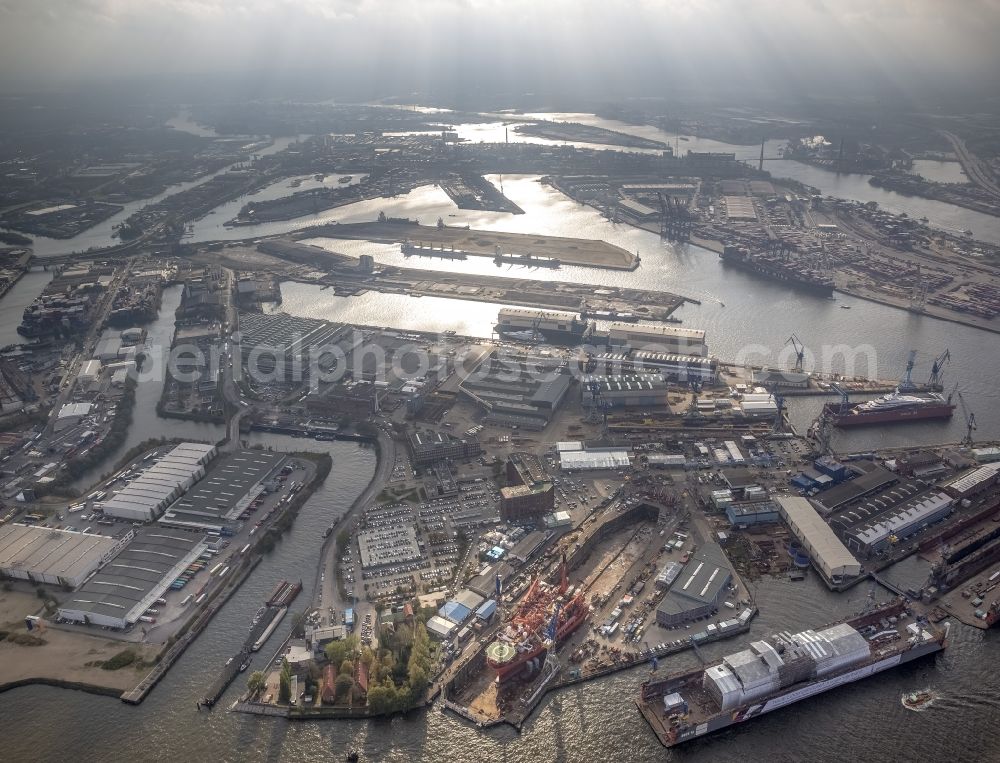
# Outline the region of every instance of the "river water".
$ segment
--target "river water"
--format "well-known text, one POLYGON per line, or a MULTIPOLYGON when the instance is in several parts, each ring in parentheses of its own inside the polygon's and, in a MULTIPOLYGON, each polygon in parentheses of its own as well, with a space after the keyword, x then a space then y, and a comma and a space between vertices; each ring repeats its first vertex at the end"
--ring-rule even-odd
MULTIPOLYGON (((557 271, 506 266, 498 269, 488 257, 456 261, 402 256, 397 245, 312 238, 309 242, 352 256, 368 253, 382 263, 449 271, 473 272, 666 290, 699 300, 702 304, 686 304, 676 313, 688 326, 706 329, 710 352, 725 360, 789 365, 792 359, 786 340, 794 331, 806 345, 808 369, 900 378, 910 349, 918 349, 916 380, 926 380, 933 357, 950 347, 952 360, 945 374, 946 385, 958 384, 979 422, 979 438, 1000 438, 1000 409, 995 379, 1000 372, 1000 335, 956 325, 844 295, 829 301, 721 266, 717 255, 699 247, 661 242, 658 235, 626 225, 614 225, 591 208, 580 205, 530 176, 504 176, 504 190, 527 214, 515 216, 457 210, 438 188, 424 187, 398 199, 363 202, 334 210, 330 218, 342 221, 371 220, 382 209, 389 215, 410 216, 432 225, 440 215, 451 224, 468 224, 475 228, 602 239, 639 253, 643 263, 634 273, 565 266, 557 271)), ((450 300, 370 293, 358 298, 337 297, 312 285, 285 284, 282 310, 306 316, 430 331, 450 329, 474 336, 490 336, 498 305, 450 300)), ((949 422, 928 422, 905 427, 836 433, 833 445, 845 451, 920 442, 959 441, 964 433, 963 418, 958 414, 949 422)), ((788 401, 794 425, 803 431, 820 410, 822 398, 801 398, 788 401)))
MULTIPOLYGON (((694 761, 999 760, 994 728, 1000 712, 996 691, 1000 635, 956 626, 946 653, 835 691, 675 751, 661 749, 631 702, 648 669, 642 668, 549 695, 520 736, 506 727, 485 733, 435 709, 390 721, 298 723, 228 714, 223 710, 243 690, 243 680, 236 681, 213 712, 196 712, 194 704, 241 641, 250 618, 276 579, 301 577, 307 586, 296 606, 307 605, 324 528, 349 505, 374 473, 374 452, 358 446, 260 435, 253 439, 280 449, 323 449, 333 454, 335 470, 302 510, 293 528, 144 702, 133 708, 112 699, 42 687, 27 687, 0 695, 5 760, 50 760, 70 754, 81 761, 104 761, 137 756, 145 760, 214 759, 225 761, 342 759, 345 746, 358 747, 366 761, 444 760, 587 761, 615 758, 694 761), (899 694, 926 686, 944 695, 930 711, 918 714, 901 708, 899 694)), ((420 189, 400 199, 364 203, 333 211, 332 220, 370 219, 379 211, 495 229, 595 237, 641 251, 643 266, 632 274, 576 268, 531 273, 537 277, 661 288, 701 299, 702 305, 685 305, 679 313, 688 325, 706 328, 712 352, 729 359, 759 344, 758 354, 777 356, 792 330, 820 357, 823 345, 873 345, 873 365, 884 377, 900 371, 909 347, 920 348, 926 374, 927 358, 948 346, 954 357, 948 377, 959 380, 980 421, 980 437, 1000 437, 996 390, 1000 337, 846 297, 823 301, 719 267, 717 257, 698 248, 661 243, 657 236, 612 223, 528 177, 504 177, 504 189, 528 214, 518 217, 457 211, 438 188, 420 189)), ((417 329, 451 328, 472 335, 488 335, 497 306, 372 294, 346 301, 307 285, 285 284, 283 309, 293 313, 417 329)), ((750 635, 705 649, 709 660, 736 649, 755 635, 779 629, 819 625, 856 610, 867 592, 862 585, 846 596, 833 596, 811 576, 804 583, 759 580, 755 593, 761 613, 750 635)), ((142 384, 126 448, 151 436, 179 434, 203 439, 221 436, 221 430, 159 419, 154 410, 159 384, 142 384)), ((435 268, 498 272, 488 259, 463 262, 405 260, 396 247, 354 242, 316 242, 349 254, 372 253, 380 261, 435 268)), ((957 418, 950 424, 926 424, 874 435, 882 445, 959 438, 962 428, 957 418)), ((150 328, 150 341, 168 345, 179 289, 166 291, 160 316, 150 328)), ((19 317, 25 292, 45 285, 32 274, 0 303, 6 324, 19 317)), ((891 579, 906 586, 922 582, 927 570, 917 561, 893 569, 891 579)), ((843 449, 870 447, 872 435, 857 434, 836 444, 843 449)), ((684 655, 661 663, 661 672, 692 667, 694 656, 684 655)), ((812 400, 795 403, 794 416, 807 421, 812 400)))
MULTIPOLYGON (((175 184, 167 187, 164 191, 154 196, 122 204, 123 210, 95 226, 70 239, 56 239, 43 236, 32 236, 34 254, 39 257, 46 257, 85 251, 93 247, 107 247, 121 242, 113 236, 115 227, 126 220, 129 216, 148 205, 154 204, 169 196, 192 188, 228 171, 234 165, 230 165, 217 171, 194 180, 175 184)), ((256 155, 268 155, 283 150, 302 136, 276 138, 272 145, 255 152, 256 155)))

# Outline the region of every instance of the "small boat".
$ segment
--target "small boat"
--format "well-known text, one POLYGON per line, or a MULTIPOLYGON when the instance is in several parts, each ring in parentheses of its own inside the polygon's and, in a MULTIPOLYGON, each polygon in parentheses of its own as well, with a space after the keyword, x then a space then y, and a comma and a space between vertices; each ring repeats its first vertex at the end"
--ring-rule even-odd
POLYGON ((344 184, 349 183, 353 180, 352 176, 348 175, 348 176, 341 177, 338 181, 339 183, 344 184))
POLYGON ((840 308, 843 309, 851 309, 851 306, 847 305, 840 305, 840 308))
POLYGON ((239 668, 239 672, 245 672, 251 664, 252 660, 252 656, 247 656, 241 664, 239 668))
POLYGON ((927 689, 918 691, 910 692, 902 696, 901 701, 902 705, 908 709, 916 711, 920 711, 930 706, 935 698, 935 695, 927 689))

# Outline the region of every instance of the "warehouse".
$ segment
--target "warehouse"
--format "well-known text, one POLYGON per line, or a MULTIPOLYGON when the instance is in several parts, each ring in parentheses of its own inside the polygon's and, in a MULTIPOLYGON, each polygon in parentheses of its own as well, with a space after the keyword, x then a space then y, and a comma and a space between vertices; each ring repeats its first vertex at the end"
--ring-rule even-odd
POLYGON ((851 533, 848 537, 848 544, 861 553, 872 554, 880 553, 949 515, 954 509, 954 500, 944 493, 935 493, 903 505, 888 515, 851 533))
POLYGON ((996 484, 1000 468, 1000 464, 990 464, 967 472, 944 484, 943 488, 948 495, 958 499, 965 498, 982 492, 996 484))
POLYGON ((196 443, 181 443, 172 449, 125 487, 102 504, 105 515, 133 521, 149 521, 158 517, 167 506, 205 474, 205 466, 216 454, 216 448, 211 445, 196 443))
POLYGON ((595 405, 611 408, 638 407, 668 407, 668 384, 661 374, 632 374, 618 376, 584 376, 581 382, 581 402, 584 407, 595 405))
POLYGON ((656 610, 656 622, 665 627, 678 627, 697 619, 711 615, 717 611, 725 599, 732 581, 732 574, 723 550, 717 544, 708 542, 694 553, 682 572, 677 576, 656 610))
POLYGON ((237 451, 220 458, 213 464, 206 475, 170 504, 160 521, 162 525, 194 529, 215 529, 226 522, 234 520, 242 514, 256 497, 265 491, 264 483, 268 481, 285 460, 285 454, 248 449, 237 451))
POLYGON ((658 352, 645 350, 632 350, 625 352, 603 352, 590 355, 587 359, 592 370, 606 375, 632 373, 655 373, 672 382, 687 383, 698 381, 705 383, 715 383, 718 377, 718 359, 694 355, 658 352))
POLYGON ((534 430, 544 429, 564 398, 572 381, 564 360, 558 357, 522 354, 512 355, 495 352, 483 358, 477 368, 462 381, 460 389, 472 402, 484 408, 487 413, 486 422, 499 425, 534 430))
POLYGON ((755 385, 766 387, 774 386, 786 388, 797 388, 804 389, 808 387, 810 378, 808 373, 777 369, 761 369, 752 371, 752 380, 755 385))
POLYGON ((683 469, 687 467, 687 460, 684 455, 676 454, 652 453, 646 457, 649 466, 659 468, 670 468, 683 469))
POLYGON ((733 527, 745 527, 753 525, 773 523, 778 522, 780 517, 778 505, 772 501, 757 501, 753 502, 736 502, 729 504, 726 508, 726 515, 733 527))
POLYGON ((879 465, 865 461, 859 461, 851 464, 849 469, 857 476, 827 490, 814 500, 817 508, 825 514, 832 512, 844 507, 850 503, 883 490, 899 481, 899 476, 879 465))
POLYGON ((606 449, 597 448, 577 451, 565 451, 559 453, 560 463, 560 468, 565 471, 622 469, 630 467, 630 451, 623 449, 612 448, 606 449))
POLYGON ((351 328, 321 320, 294 316, 284 313, 256 314, 247 313, 240 316, 240 329, 239 348, 243 364, 251 378, 259 380, 290 381, 308 375, 314 362, 325 371, 334 360, 331 353, 322 353, 346 338, 351 328))
POLYGON ((66 403, 60 408, 55 425, 55 431, 59 432, 79 424, 84 418, 90 414, 92 407, 91 403, 82 402, 77 403, 66 403))
POLYGON ((784 496, 777 499, 781 516, 809 555, 813 564, 829 584, 838 584, 845 580, 860 575, 862 567, 806 498, 784 496))
POLYGON ((84 385, 91 385, 100 379, 102 367, 100 360, 92 359, 82 365, 78 374, 78 381, 84 385))
POLYGON ((75 588, 81 585, 88 576, 124 548, 132 537, 131 531, 119 538, 34 526, 11 524, 0 527, 0 574, 8 578, 27 580, 31 582, 75 588))
POLYGON ((609 347, 628 347, 660 353, 701 356, 707 356, 706 335, 705 330, 682 328, 674 326, 636 324, 617 322, 610 324, 607 333, 609 347))
POLYGON ((58 611, 60 617, 71 621, 122 629, 133 624, 163 595, 178 576, 208 548, 202 537, 188 533, 155 528, 139 533, 127 547, 82 586, 58 611))
POLYGON ((448 640, 457 630, 458 626, 451 622, 437 615, 433 615, 427 620, 426 625, 427 630, 430 635, 442 641, 448 640))

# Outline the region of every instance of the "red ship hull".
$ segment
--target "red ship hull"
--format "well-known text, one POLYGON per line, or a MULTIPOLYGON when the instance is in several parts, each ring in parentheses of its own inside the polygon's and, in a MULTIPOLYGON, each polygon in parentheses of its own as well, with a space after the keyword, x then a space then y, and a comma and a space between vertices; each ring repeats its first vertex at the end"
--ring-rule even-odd
MULTIPOLYGON (((528 664, 537 659, 537 666, 532 671, 540 668, 547 653, 547 646, 540 641, 533 648, 523 651, 514 659, 500 664, 488 658, 487 663, 496 673, 498 682, 502 684, 521 675, 528 664)), ((559 645, 575 632, 586 619, 589 613, 589 609, 582 599, 575 599, 571 607, 567 608, 568 616, 557 625, 555 645, 559 645)))
POLYGON ((945 404, 921 405, 889 411, 880 411, 865 413, 850 413, 858 404, 849 403, 845 406, 840 404, 825 404, 824 409, 824 414, 830 417, 834 425, 838 427, 848 427, 894 423, 903 423, 913 421, 951 418, 955 409, 955 405, 945 404))

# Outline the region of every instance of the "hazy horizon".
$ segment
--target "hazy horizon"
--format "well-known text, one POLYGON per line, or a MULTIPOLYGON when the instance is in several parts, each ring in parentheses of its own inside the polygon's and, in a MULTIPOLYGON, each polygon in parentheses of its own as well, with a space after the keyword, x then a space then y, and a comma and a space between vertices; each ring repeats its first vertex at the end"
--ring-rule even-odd
POLYGON ((387 0, 244 0, 133 1, 129 0, 53 0, 44 3, 0 0, 0 85, 6 92, 30 90, 72 90, 89 84, 134 82, 181 91, 227 87, 255 89, 266 95, 299 91, 360 99, 419 94, 453 102, 499 93, 547 98, 578 96, 607 99, 678 92, 758 93, 762 95, 893 94, 919 101, 937 94, 993 94, 1000 57, 993 40, 1000 25, 1000 0, 972 0, 954 6, 933 0, 817 0, 792 4, 771 0, 682 0, 666 3, 637 0, 609 4, 589 0, 534 3, 523 0, 433 0, 423 3, 398 3, 387 0))

